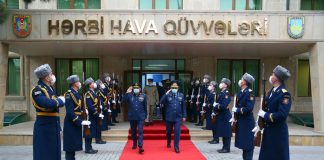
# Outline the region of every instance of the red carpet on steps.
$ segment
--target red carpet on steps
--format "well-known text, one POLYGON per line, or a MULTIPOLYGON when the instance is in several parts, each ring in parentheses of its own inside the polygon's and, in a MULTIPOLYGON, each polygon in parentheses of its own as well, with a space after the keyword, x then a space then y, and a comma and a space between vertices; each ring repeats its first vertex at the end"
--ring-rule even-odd
POLYGON ((171 148, 166 148, 166 130, 165 123, 159 121, 155 122, 153 126, 144 127, 144 143, 143 147, 145 151, 142 155, 138 153, 138 147, 136 150, 132 150, 132 141, 131 136, 129 133, 128 141, 126 145, 120 158, 120 160, 204 160, 206 159, 199 151, 191 141, 189 132, 188 128, 183 125, 181 129, 180 152, 179 154, 175 154, 173 146, 173 133, 172 136, 171 148))

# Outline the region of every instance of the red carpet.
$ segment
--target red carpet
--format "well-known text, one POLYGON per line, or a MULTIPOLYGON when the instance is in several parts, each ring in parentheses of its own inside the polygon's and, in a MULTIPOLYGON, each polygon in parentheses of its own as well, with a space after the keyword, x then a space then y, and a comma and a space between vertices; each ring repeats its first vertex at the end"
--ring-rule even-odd
POLYGON ((204 160, 206 159, 199 151, 194 145, 191 141, 188 128, 182 125, 181 131, 180 150, 180 154, 175 154, 173 146, 173 135, 172 137, 171 148, 166 148, 166 136, 165 134, 166 130, 165 123, 161 122, 155 122, 153 126, 144 127, 144 141, 143 147, 145 151, 142 155, 138 153, 138 149, 132 151, 132 146, 133 142, 129 133, 129 139, 126 145, 120 158, 120 160, 131 160, 129 159, 138 160, 171 160, 175 159, 180 160, 204 160))

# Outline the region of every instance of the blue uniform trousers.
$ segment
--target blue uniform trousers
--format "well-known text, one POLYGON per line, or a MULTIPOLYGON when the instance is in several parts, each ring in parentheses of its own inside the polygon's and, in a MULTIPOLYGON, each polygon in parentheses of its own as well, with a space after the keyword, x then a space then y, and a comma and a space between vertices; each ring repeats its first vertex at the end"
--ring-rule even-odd
POLYGON ((171 121, 167 121, 166 124, 166 131, 167 143, 170 144, 171 142, 171 135, 173 127, 174 127, 174 147, 175 149, 179 149, 179 143, 180 139, 181 127, 182 121, 180 120, 172 122, 171 121))
POLYGON ((131 133, 132 133, 133 144, 135 147, 138 143, 139 148, 140 147, 144 146, 143 145, 143 132, 144 120, 130 120, 131 133), (138 131, 138 140, 137 137, 137 129, 138 131))

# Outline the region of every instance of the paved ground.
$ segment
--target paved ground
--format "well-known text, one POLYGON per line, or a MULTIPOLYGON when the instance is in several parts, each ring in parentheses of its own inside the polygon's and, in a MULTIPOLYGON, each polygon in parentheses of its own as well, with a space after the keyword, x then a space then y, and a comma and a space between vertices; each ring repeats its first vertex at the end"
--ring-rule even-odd
MULTIPOLYGON (((94 144, 93 147, 99 150, 98 154, 90 155, 86 154, 83 152, 77 152, 76 160, 118 160, 121 155, 123 149, 125 145, 125 142, 110 142, 105 145, 98 145, 94 144)), ((225 154, 219 154, 215 151, 220 148, 221 148, 221 144, 211 145, 206 142, 198 141, 194 143, 197 147, 208 160, 241 160, 242 151, 232 147, 231 153, 225 154)), ((324 146, 290 146, 291 154, 291 160, 324 160, 324 146)), ((0 146, 0 160, 32 160, 32 146, 0 146)), ((260 149, 256 148, 254 154, 254 159, 258 159, 259 150, 260 149)), ((62 152, 62 160, 64 160, 64 152, 62 152)))

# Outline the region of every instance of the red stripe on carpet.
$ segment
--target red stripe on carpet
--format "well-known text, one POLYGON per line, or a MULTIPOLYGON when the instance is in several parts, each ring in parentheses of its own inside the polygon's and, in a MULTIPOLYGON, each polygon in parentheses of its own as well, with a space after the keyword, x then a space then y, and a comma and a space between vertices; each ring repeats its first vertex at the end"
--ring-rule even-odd
POLYGON ((120 158, 120 160, 128 160, 132 159, 139 160, 156 160, 160 159, 163 160, 176 159, 183 160, 181 159, 190 160, 204 160, 206 159, 195 146, 190 140, 190 136, 188 128, 182 124, 181 131, 180 146, 180 153, 176 154, 173 147, 173 133, 172 138, 171 148, 166 148, 166 130, 165 123, 159 121, 155 122, 153 126, 144 126, 144 141, 143 147, 145 151, 142 155, 138 153, 138 147, 136 150, 132 150, 132 145, 133 143, 131 139, 131 135, 129 133, 129 139, 126 145, 120 158))

